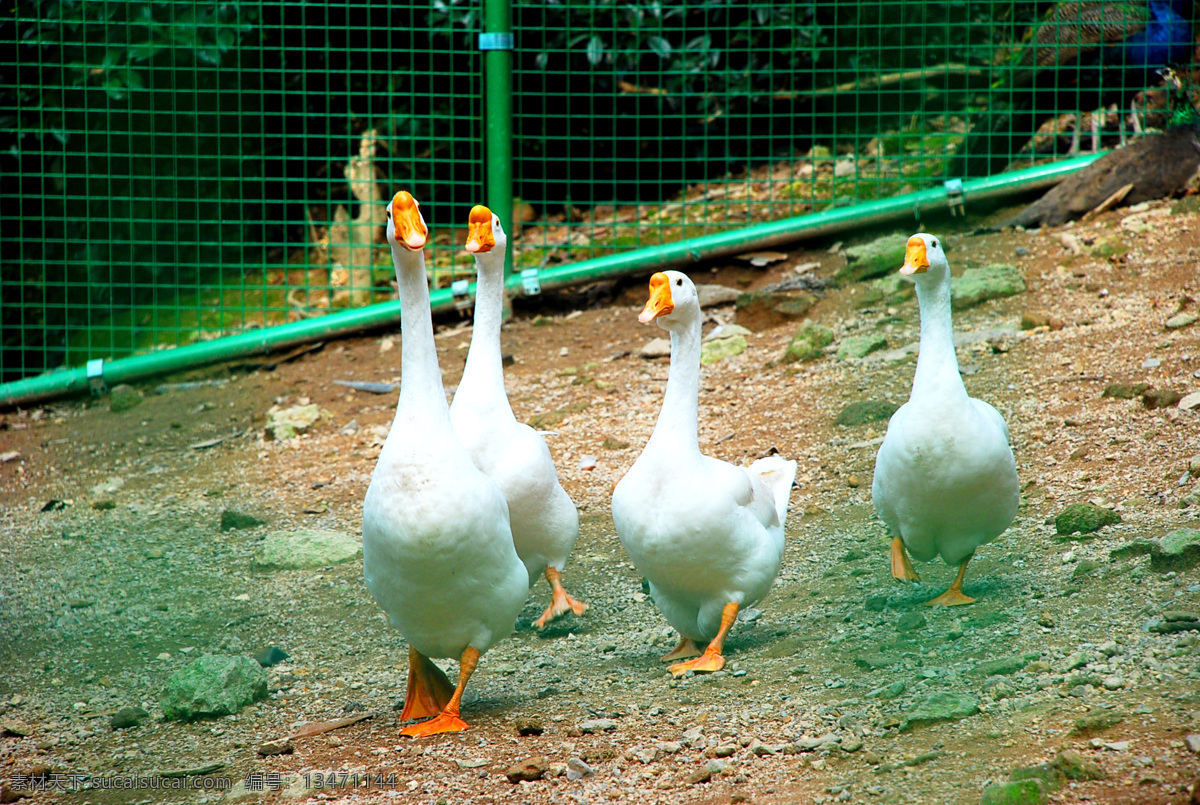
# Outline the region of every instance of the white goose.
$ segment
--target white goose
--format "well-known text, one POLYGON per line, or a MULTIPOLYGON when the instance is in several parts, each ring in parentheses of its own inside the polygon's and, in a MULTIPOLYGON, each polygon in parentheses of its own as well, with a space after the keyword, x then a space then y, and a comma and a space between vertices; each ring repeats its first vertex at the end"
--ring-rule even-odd
POLYGON ((515 419, 505 391, 500 338, 503 307, 506 236, 499 220, 487 207, 478 204, 470 211, 467 250, 475 255, 478 279, 473 332, 466 364, 449 412, 454 429, 477 467, 497 483, 507 500, 515 549, 526 566, 530 588, 543 573, 552 588, 552 602, 534 625, 538 628, 567 612, 580 616, 588 607, 567 594, 561 582, 561 574, 579 533, 578 511, 559 482, 550 451, 540 433, 515 419))
POLYGON ((701 340, 701 313, 695 286, 685 274, 670 271, 653 274, 650 281, 650 298, 638 319, 644 323, 654 320, 671 333, 670 373, 661 412, 646 448, 613 492, 612 511, 618 535, 640 572, 649 580, 652 598, 681 637, 679 645, 662 660, 682 659, 699 653, 696 641, 711 641, 699 658, 670 666, 671 674, 716 671, 723 667, 722 645, 741 607, 753 605, 767 594, 779 570, 784 547, 784 522, 797 463, 773 455, 742 468, 701 454, 698 443, 698 404, 701 340))
POLYGON ((367 588, 411 646, 406 702, 400 720, 430 716, 435 718, 404 728, 400 734, 415 737, 467 729, 460 715, 461 696, 481 654, 509 634, 528 593, 526 573, 513 546, 507 503, 497 485, 475 467, 453 430, 437 360, 423 253, 428 231, 414 198, 401 190, 388 207, 387 237, 393 252, 402 310, 402 383, 397 412, 374 471, 363 506, 364 573, 367 588), (460 672, 457 687, 428 658, 460 657, 460 672))
POLYGON ((892 535, 891 568, 896 579, 919 581, 906 552, 925 562, 940 555, 948 565, 959 565, 957 577, 947 592, 926 603, 951 606, 975 601, 961 590, 966 568, 976 548, 1004 533, 1016 514, 1019 497, 1018 478, 1005 419, 988 403, 969 397, 960 376, 953 341, 949 264, 936 236, 917 234, 908 239, 905 263, 899 273, 914 278, 919 305, 921 328, 919 355, 910 400, 893 415, 877 455, 872 491, 874 505, 892 535))

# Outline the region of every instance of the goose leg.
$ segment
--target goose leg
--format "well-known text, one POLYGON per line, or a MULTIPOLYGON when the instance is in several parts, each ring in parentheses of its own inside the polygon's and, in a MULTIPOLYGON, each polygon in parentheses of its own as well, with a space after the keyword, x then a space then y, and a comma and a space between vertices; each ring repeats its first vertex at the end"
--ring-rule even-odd
POLYGON ((966 569, 971 556, 961 562, 955 581, 948 590, 936 598, 926 602, 927 606, 937 605, 948 606, 963 605, 973 603, 976 599, 969 597, 963 593, 962 587, 966 569))
POLYGON ((723 607, 721 623, 718 633, 699 657, 670 666, 668 670, 676 677, 684 675, 687 671, 702 672, 714 672, 724 667, 725 659, 721 653, 724 641, 737 616, 738 610, 738 604, 730 602, 723 607))
POLYGON ((561 573, 555 568, 548 566, 545 569, 545 576, 552 588, 552 601, 541 616, 534 622, 534 626, 539 629, 545 628, 546 624, 569 611, 580 617, 588 608, 588 604, 576 600, 569 596, 561 583, 561 573))
POLYGON ((463 653, 460 659, 460 670, 458 684, 448 702, 439 714, 430 720, 408 726, 401 730, 401 735, 417 738, 447 732, 456 732, 466 730, 469 726, 460 718, 460 709, 461 699, 467 683, 474 671, 481 653, 474 648, 468 647, 463 653))
POLYGON ((679 644, 671 651, 667 654, 661 657, 661 661, 666 662, 698 656, 701 652, 695 641, 687 637, 682 636, 679 644))
POLYGON ((920 579, 912 564, 905 547, 900 537, 895 537, 891 544, 891 571, 894 578, 902 581, 919 582, 920 579))
POLYGON ((405 704, 400 717, 401 721, 418 718, 424 718, 437 715, 446 705, 453 695, 454 687, 442 671, 426 657, 410 646, 409 650, 410 660, 405 704))

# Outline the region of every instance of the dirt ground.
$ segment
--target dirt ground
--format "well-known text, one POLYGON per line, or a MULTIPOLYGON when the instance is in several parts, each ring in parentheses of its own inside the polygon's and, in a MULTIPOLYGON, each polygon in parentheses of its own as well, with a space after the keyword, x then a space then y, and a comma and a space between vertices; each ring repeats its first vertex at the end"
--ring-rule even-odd
MULTIPOLYGON (((1200 413, 1101 395, 1114 382, 1192 393, 1200 388, 1200 324, 1170 331, 1164 321, 1200 301, 1200 216, 1164 202, 1052 231, 972 235, 964 223, 938 222, 954 271, 995 262, 1017 264, 1029 290, 954 314, 957 332, 984 334, 958 351, 969 392, 996 405, 1010 425, 1023 491, 1019 516, 1005 535, 979 551, 966 580, 975 605, 941 610, 921 605, 949 585, 954 572, 940 563, 919 566, 923 584, 907 587, 890 578, 886 538, 869 501, 873 459, 886 422, 840 427, 833 419, 852 400, 907 400, 914 355, 895 352, 919 337, 916 301, 866 303, 866 285, 828 286, 808 315, 838 336, 829 354, 813 363, 780 363, 796 321, 752 332, 746 351, 703 369, 700 447, 735 463, 776 450, 801 462, 791 501, 784 566, 771 595, 737 624, 726 646, 729 665, 717 674, 673 681, 659 661, 673 638, 616 538, 610 514, 610 493, 651 433, 669 364, 637 353, 660 330, 638 324, 644 276, 525 305, 504 331, 509 391, 518 418, 545 426, 561 479, 581 511, 582 530, 564 582, 591 610, 538 633, 531 625, 549 599, 545 583, 534 588, 512 636, 483 657, 466 699, 467 732, 414 742, 397 736, 408 649, 363 587, 360 559, 315 570, 256 571, 250 560, 267 531, 318 528, 360 534, 361 503, 397 398, 352 391, 333 380, 399 382, 399 329, 341 340, 269 370, 239 363, 146 382, 142 404, 115 414, 106 398, 69 400, 0 415, 0 453, 19 452, 0 464, 0 780, 34 803, 232 802, 316 797, 344 801, 590 803, 978 802, 984 786, 1071 748, 1103 770, 1103 780, 1067 780, 1052 796, 1057 803, 1187 803, 1200 766, 1184 737, 1200 731, 1200 635, 1154 631, 1167 611, 1200 611, 1200 569, 1155 573, 1145 557, 1110 558, 1111 549, 1197 523, 1189 461, 1200 452, 1200 413), (189 724, 162 721, 157 697, 169 675, 204 653, 252 655, 272 644, 291 657, 268 669, 271 697, 232 716, 189 724), (214 764, 210 779, 279 772, 280 791, 216 791, 16 790, 21 775, 124 777, 214 764), (1122 519, 1088 539, 1058 538, 1052 518, 1081 500, 1113 507, 1122 519), (905 714, 937 690, 974 697, 978 714, 903 731, 905 714), (267 410, 307 400, 328 412, 306 434, 283 442, 263 438, 267 410), (294 740, 295 753, 263 757, 255 750, 301 725, 358 713, 373 717, 330 733, 294 740), (847 335, 885 334, 890 352, 842 361, 832 352, 847 335), (286 773, 330 772, 377 776, 319 790, 286 773), (545 757, 542 779, 511 784, 505 770, 532 757, 545 757), (150 711, 143 726, 114 731, 110 714, 132 704, 150 711), (229 508, 259 516, 263 527, 220 531, 221 513, 229 508), (1025 312, 1058 317, 1064 327, 1019 330, 1025 312), (228 383, 155 393, 162 382, 227 379, 228 383), (988 677, 979 665, 1012 656, 1018 668, 988 677), (1111 726, 1082 730, 1078 719, 1098 714, 1111 726)), ((692 267, 693 279, 744 289, 766 288, 812 262, 818 278, 830 279, 845 259, 827 240, 801 244, 766 269, 731 260, 692 267)), ((471 333, 467 322, 440 320, 438 346, 448 388, 457 383, 471 333)), ((733 321, 729 304, 711 309, 714 320, 733 321)))

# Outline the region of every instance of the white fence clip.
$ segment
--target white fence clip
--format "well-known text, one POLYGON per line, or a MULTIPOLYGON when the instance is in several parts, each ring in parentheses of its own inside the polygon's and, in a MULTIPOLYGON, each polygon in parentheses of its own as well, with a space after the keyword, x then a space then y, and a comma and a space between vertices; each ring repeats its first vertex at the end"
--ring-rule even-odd
POLYGON ((104 370, 104 359, 92 359, 87 362, 86 367, 86 376, 93 396, 100 396, 108 390, 103 376, 104 370))
POLYGON ((541 289, 538 268, 528 268, 521 271, 522 286, 524 295, 529 296, 540 295, 541 289))
POLYGON ((965 205, 962 181, 961 179, 956 178, 947 180, 944 182, 947 204, 953 217, 958 214, 965 216, 965 205))

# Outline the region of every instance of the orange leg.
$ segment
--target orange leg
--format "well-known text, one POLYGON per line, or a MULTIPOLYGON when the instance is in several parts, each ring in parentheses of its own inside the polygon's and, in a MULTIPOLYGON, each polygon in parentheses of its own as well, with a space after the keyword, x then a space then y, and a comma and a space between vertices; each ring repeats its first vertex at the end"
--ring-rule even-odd
POLYGON ((667 654, 661 657, 661 661, 666 662, 698 656, 701 652, 696 643, 690 638, 681 636, 679 644, 671 651, 667 654))
POLYGON ((697 673, 706 672, 714 672, 724 667, 725 659, 721 653, 723 643, 736 618, 738 611, 738 604, 730 602, 723 607, 721 623, 718 633, 699 657, 669 666, 669 671, 676 677, 682 676, 689 670, 697 673))
POLYGON ((400 717, 401 721, 418 718, 424 718, 437 715, 446 705, 452 696, 454 688, 443 672, 426 657, 410 646, 410 660, 406 698, 404 707, 400 717))
POLYGON ((948 606, 963 605, 973 603, 976 599, 968 596, 963 593, 962 587, 966 569, 971 557, 969 557, 961 563, 955 580, 948 590, 936 598, 926 602, 926 605, 939 605, 948 606))
POLYGON ((891 571, 894 578, 904 581, 916 582, 920 580, 912 564, 905 547, 900 537, 895 537, 891 544, 891 571))
POLYGON ((570 611, 580 617, 588 608, 587 604, 576 600, 567 594, 561 582, 561 573, 555 568, 547 566, 545 570, 545 577, 552 587, 552 601, 540 618, 534 622, 534 626, 539 629, 543 628, 550 622, 570 611))
POLYGON ((469 727, 460 717, 460 709, 461 699, 467 683, 475 669, 480 655, 478 650, 468 647, 463 653, 460 659, 460 671, 458 684, 444 709, 435 717, 427 721, 408 726, 401 730, 401 735, 417 738, 442 733, 463 731, 469 727))

